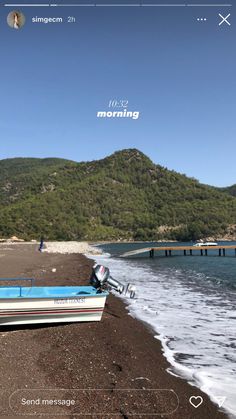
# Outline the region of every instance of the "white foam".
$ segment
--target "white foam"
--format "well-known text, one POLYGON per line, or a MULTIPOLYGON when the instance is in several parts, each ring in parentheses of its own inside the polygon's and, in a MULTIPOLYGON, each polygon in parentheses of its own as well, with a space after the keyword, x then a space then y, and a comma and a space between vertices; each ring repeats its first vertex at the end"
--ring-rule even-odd
POLYGON ((137 290, 135 300, 124 298, 128 304, 128 308, 131 315, 148 323, 158 333, 157 337, 162 343, 164 355, 172 366, 168 372, 185 378, 190 383, 197 386, 211 397, 212 401, 216 402, 216 397, 222 396, 226 397, 223 407, 232 417, 236 417, 236 379, 235 330, 232 319, 236 317, 236 311, 231 301, 217 291, 210 291, 206 295, 202 291, 196 280, 205 275, 191 271, 191 280, 187 281, 180 269, 163 268, 156 273, 147 265, 130 260, 116 259, 106 255, 96 256, 96 261, 109 267, 113 276, 125 284, 130 282, 136 285, 137 290))

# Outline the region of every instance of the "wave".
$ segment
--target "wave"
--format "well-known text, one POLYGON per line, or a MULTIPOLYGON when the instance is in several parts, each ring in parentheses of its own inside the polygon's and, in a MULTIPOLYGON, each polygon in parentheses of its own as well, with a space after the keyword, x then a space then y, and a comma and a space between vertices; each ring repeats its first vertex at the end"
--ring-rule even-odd
POLYGON ((231 300, 216 287, 206 288, 202 286, 208 279, 206 275, 192 271, 187 273, 179 269, 164 268, 160 270, 153 264, 132 260, 121 260, 106 253, 95 257, 97 263, 108 266, 113 276, 125 284, 130 282, 135 284, 137 289, 136 298, 132 300, 122 296, 128 306, 128 310, 132 316, 149 324, 156 333, 155 337, 161 341, 164 355, 171 365, 168 372, 186 379, 191 384, 196 386, 209 395, 212 401, 216 403, 218 397, 226 397, 223 407, 232 417, 236 417, 236 379, 235 330, 229 320, 236 318, 236 312, 231 300))

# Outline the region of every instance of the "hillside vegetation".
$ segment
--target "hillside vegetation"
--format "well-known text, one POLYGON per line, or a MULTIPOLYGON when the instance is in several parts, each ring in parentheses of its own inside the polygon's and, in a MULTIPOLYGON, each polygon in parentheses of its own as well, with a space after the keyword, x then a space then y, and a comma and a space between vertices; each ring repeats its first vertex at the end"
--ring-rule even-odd
POLYGON ((193 240, 208 236, 224 234, 230 224, 236 224, 236 198, 223 190, 201 184, 196 180, 154 164, 147 156, 135 149, 127 149, 116 153, 101 160, 81 163, 55 158, 40 159, 32 158, 22 158, 8 159, 0 161, 0 237, 8 237, 15 235, 24 239, 37 239, 42 235, 51 240, 75 240, 79 239, 92 240, 115 240, 119 239, 150 240, 166 239, 193 240))
POLYGON ((229 187, 223 188, 221 188, 221 191, 225 192, 231 195, 236 197, 236 184, 233 185, 229 187))

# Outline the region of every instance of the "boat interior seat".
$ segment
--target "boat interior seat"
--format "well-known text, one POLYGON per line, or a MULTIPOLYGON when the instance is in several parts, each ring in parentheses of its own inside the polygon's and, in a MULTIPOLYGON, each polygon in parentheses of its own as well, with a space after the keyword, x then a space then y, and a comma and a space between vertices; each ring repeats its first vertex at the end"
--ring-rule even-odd
POLYGON ((89 296, 90 292, 82 291, 78 291, 80 292, 76 293, 76 295, 80 295, 83 294, 81 295, 88 294, 89 296))

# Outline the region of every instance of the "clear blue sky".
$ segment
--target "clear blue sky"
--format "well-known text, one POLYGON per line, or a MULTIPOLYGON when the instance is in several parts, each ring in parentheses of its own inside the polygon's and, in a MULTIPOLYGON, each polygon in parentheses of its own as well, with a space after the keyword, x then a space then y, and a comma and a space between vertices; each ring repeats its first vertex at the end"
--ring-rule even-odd
POLYGON ((52 156, 85 161, 101 158, 123 148, 138 148, 146 154, 156 163, 197 178, 202 182, 218 186, 225 186, 236 183, 236 167, 235 163, 236 149, 236 87, 235 22, 232 9, 224 8, 191 7, 179 8, 92 7, 82 8, 20 8, 26 15, 27 22, 24 28, 18 31, 9 28, 5 22, 7 14, 12 8, 1 7, 0 12, 0 47, 1 51, 0 82, 0 158, 21 156, 44 157, 52 156), (108 100, 115 99, 128 99, 130 110, 141 111, 140 119, 96 119, 97 110, 107 110, 108 100), (76 16, 77 24, 32 25, 31 16, 56 16, 71 16, 76 16), (231 26, 224 24, 219 27, 219 12, 225 15, 231 13, 231 26), (207 17, 207 23, 196 22, 198 17, 207 17))

